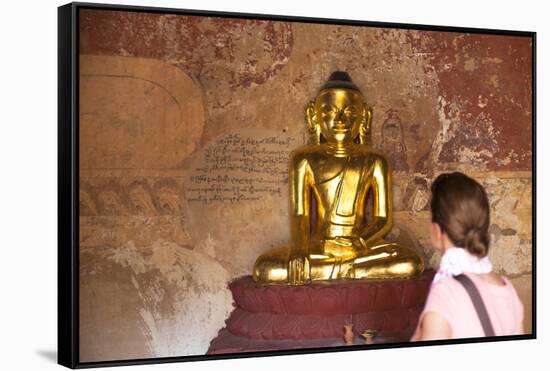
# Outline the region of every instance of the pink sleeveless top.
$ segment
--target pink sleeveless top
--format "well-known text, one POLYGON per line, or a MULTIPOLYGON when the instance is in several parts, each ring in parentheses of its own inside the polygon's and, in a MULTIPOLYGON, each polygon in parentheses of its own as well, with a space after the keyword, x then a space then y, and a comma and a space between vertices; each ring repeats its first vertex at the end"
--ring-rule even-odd
MULTIPOLYGON (((416 331, 412 339, 417 341, 419 334, 419 325, 426 312, 436 312, 447 320, 451 328, 451 338, 460 338, 481 337, 485 336, 482 326, 474 306, 466 290, 458 281, 451 277, 442 279, 431 286, 425 306, 420 316, 416 331)), ((520 334, 518 326, 523 320, 523 306, 511 282, 506 277, 501 276, 506 285, 500 286, 486 282, 474 274, 465 273, 475 284, 487 309, 496 336, 520 334)))

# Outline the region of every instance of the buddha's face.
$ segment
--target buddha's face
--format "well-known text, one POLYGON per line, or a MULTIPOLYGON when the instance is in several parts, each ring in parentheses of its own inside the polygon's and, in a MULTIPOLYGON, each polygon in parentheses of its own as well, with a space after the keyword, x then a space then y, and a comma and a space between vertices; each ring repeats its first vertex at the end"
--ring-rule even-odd
POLYGON ((357 136, 359 132, 361 123, 365 118, 365 108, 364 99, 361 93, 352 89, 332 88, 321 91, 315 102, 315 114, 316 120, 320 126, 321 132, 327 142, 340 142, 353 141, 357 136))

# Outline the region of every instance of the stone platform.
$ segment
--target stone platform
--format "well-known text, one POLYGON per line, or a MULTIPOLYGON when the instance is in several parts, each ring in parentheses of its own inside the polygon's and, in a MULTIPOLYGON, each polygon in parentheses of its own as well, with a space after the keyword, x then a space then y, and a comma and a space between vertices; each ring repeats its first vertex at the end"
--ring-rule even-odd
POLYGON ((365 344, 360 335, 364 330, 378 330, 374 343, 407 341, 412 336, 420 313, 423 308, 434 272, 428 269, 419 279, 403 280, 346 280, 318 282, 302 286, 272 285, 257 285, 250 276, 244 276, 233 281, 228 285, 233 295, 235 309, 226 321, 226 325, 211 342, 208 354, 230 353, 301 348, 313 348, 344 345, 344 325, 352 324, 355 337, 354 344, 365 344))

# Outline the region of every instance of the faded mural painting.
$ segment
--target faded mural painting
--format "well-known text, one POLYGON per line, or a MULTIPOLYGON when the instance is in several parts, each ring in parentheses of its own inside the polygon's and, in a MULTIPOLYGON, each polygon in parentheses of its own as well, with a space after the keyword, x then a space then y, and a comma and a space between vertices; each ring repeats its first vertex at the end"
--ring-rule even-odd
POLYGON ((429 266, 437 266, 440 256, 429 247, 429 186, 439 172, 459 169, 481 182, 487 189, 492 211, 490 257, 497 271, 510 277, 526 308, 525 329, 531 330, 532 236, 532 81, 530 40, 520 37, 251 20, 115 11, 81 10, 80 19, 80 362, 204 354, 233 308, 229 281, 250 273, 256 256, 288 240, 288 159, 293 149, 306 142, 307 134, 303 109, 333 70, 346 70, 361 89, 373 110, 372 143, 391 159, 393 167, 394 221, 393 236, 422 251, 429 266))

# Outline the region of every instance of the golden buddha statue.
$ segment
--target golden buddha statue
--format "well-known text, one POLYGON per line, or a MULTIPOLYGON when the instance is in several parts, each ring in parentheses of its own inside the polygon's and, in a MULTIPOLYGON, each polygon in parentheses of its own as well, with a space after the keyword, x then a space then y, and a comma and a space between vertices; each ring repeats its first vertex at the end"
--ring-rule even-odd
POLYGON ((289 169, 290 201, 290 243, 261 255, 254 264, 253 277, 256 282, 271 283, 303 284, 314 280, 355 279, 392 279, 413 278, 422 273, 424 265, 420 256, 411 248, 382 239, 392 228, 391 167, 385 156, 367 144, 372 112, 365 102, 364 97, 346 72, 337 71, 333 73, 316 98, 306 106, 306 120, 313 143, 300 147, 292 153, 289 169), (372 194, 372 215, 366 216, 367 197, 372 194))

